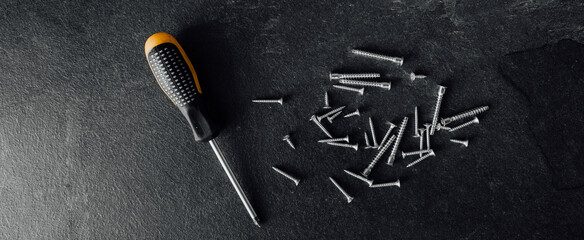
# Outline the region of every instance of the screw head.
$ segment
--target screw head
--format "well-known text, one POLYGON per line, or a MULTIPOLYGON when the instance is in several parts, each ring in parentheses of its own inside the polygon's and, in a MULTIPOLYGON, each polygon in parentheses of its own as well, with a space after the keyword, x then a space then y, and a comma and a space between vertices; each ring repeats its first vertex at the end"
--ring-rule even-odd
POLYGON ((296 186, 298 186, 301 180, 297 179, 293 180, 296 186))
POLYGON ((317 120, 317 119, 316 115, 312 115, 309 120, 309 121, 313 121, 317 120))
POLYGON ((439 86, 439 89, 438 94, 440 95, 444 95, 447 87, 443 86, 439 86))
POLYGON ((429 153, 429 156, 436 156, 435 152, 431 149, 429 153))
POLYGON ((411 72, 409 76, 411 81, 414 81, 416 79, 416 75, 412 72, 412 74, 411 72))
POLYGON ((336 73, 329 73, 329 77, 331 81, 333 80, 340 79, 340 74, 336 73))
POLYGON ((475 116, 472 122, 475 123, 479 124, 477 123, 479 123, 479 119, 476 117, 475 116))
POLYGON ((381 88, 388 90, 391 90, 391 83, 387 82, 389 83, 382 83, 380 84, 381 88))
POLYGON ((289 133, 288 135, 285 135, 282 140, 286 141, 286 140, 290 139, 289 133))
POLYGON ((358 150, 358 144, 355 144, 355 146, 354 144, 352 148, 356 151, 358 150))
POLYGON ((405 160, 406 155, 405 157, 405 152, 402 151, 401 154, 402 154, 402 158, 404 158, 405 160))
POLYGON ((360 94, 358 95, 363 95, 364 93, 364 88, 360 88, 362 89, 359 89, 358 93, 360 94))
POLYGON ((396 182, 396 186, 401 188, 400 180, 398 179, 396 182))
POLYGON ((347 202, 350 203, 352 202, 354 198, 350 196, 347 198, 347 202))
POLYGON ((441 117, 440 122, 442 126, 446 126, 448 124, 443 117, 442 119, 441 117))
POLYGON ((399 58, 398 62, 397 62, 399 66, 402 66, 404 61, 403 58, 399 58))

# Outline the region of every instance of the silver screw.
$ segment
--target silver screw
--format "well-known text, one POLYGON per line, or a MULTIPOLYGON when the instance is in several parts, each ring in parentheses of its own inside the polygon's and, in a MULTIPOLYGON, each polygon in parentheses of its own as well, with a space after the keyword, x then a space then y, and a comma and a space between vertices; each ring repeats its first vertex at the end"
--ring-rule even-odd
POLYGON ((468 147, 468 142, 469 142, 468 140, 464 140, 450 139, 450 141, 456 143, 461 144, 465 147, 468 147))
POLYGON ((329 76, 330 80, 346 79, 350 78, 354 79, 355 78, 379 78, 381 74, 377 73, 364 73, 348 74, 334 73, 330 73, 329 76))
POLYGON ((414 129, 413 127, 414 133, 414 137, 420 137, 420 135, 418 131, 418 110, 417 106, 415 106, 414 115, 414 129))
POLYGON ((356 109, 355 111, 348 114, 343 117, 346 118, 353 116, 360 116, 360 114, 359 109, 356 109))
POLYGON ((318 121, 323 121, 321 120, 336 113, 339 111, 341 111, 347 106, 342 106, 340 107, 339 107, 328 112, 320 116, 318 116, 316 117, 318 121))
POLYGON ((332 123, 335 118, 339 116, 342 112, 343 111, 340 111, 335 114, 331 116, 327 117, 327 120, 330 122, 328 123, 332 123))
POLYGON ((362 176, 347 170, 344 170, 346 173, 352 176, 365 182, 370 186, 373 184, 373 180, 368 179, 362 176))
POLYGON ((430 135, 433 135, 435 131, 438 120, 438 116, 441 104, 442 99, 444 94, 445 94, 446 89, 447 88, 443 86, 439 86, 438 95, 436 105, 432 122, 432 126, 431 128, 430 135))
POLYGON ((391 153, 388 159, 387 164, 391 166, 393 166, 393 161, 394 163, 396 153, 405 129, 406 125, 408 121, 408 117, 406 115, 402 121, 402 123, 401 123, 397 137, 391 153))
POLYGON ((329 100, 328 93, 329 92, 325 91, 325 106, 322 108, 326 109, 330 109, 331 108, 329 104, 329 100))
POLYGON ((468 126, 473 124, 477 124, 479 123, 479 119, 476 117, 474 117, 473 120, 470 121, 453 128, 449 130, 449 132, 453 132, 460 129, 468 126))
POLYGON ((383 183, 377 184, 373 184, 369 186, 370 188, 387 187, 394 186, 401 187, 399 178, 397 181, 393 182, 383 183))
POLYGON ((336 142, 340 142, 343 141, 348 143, 349 141, 349 136, 347 135, 346 137, 342 138, 338 138, 324 139, 317 141, 320 143, 336 142))
POLYGON ((435 154, 433 150, 431 150, 428 154, 424 155, 413 162, 407 165, 406 167, 408 168, 414 165, 427 158, 431 156, 435 156, 435 154))
POLYGON ((331 134, 328 131, 317 119, 315 115, 311 115, 313 116, 309 119, 312 121, 326 134, 329 138, 333 138, 331 134))
POLYGON ((328 145, 343 147, 348 148, 353 148, 356 152, 358 149, 358 144, 353 144, 355 145, 349 144, 347 144, 335 142, 327 142, 328 145))
POLYGON ((416 75, 416 74, 412 72, 411 74, 410 72, 410 77, 409 75, 411 81, 413 81, 417 79, 422 79, 428 77, 424 75, 416 75))
POLYGON ((331 177, 329 177, 330 181, 336 186, 347 199, 347 202, 350 203, 354 198, 349 195, 335 180, 331 177))
POLYGON ((354 49, 350 51, 352 52, 351 53, 362 56, 379 60, 388 61, 389 61, 398 65, 398 66, 402 66, 403 64, 404 58, 386 56, 378 54, 368 52, 360 50, 354 49))
POLYGON ((300 179, 296 178, 285 172, 281 170, 280 169, 273 166, 272 168, 277 172, 282 175, 291 180, 295 183, 295 184, 297 187, 300 181, 300 179))
POLYGON ((414 155, 419 154, 423 154, 428 153, 433 150, 429 149, 425 149, 427 150, 422 150, 410 152, 403 152, 402 150, 402 158, 406 158, 405 157, 414 155))
MULTIPOLYGON (((420 136, 419 146, 419 150, 423 150, 424 138, 425 128, 419 128, 420 136)), ((420 152, 419 156, 421 157, 422 155, 420 152)))
POLYGON ((351 91, 359 93, 359 95, 363 95, 364 93, 364 88, 360 88, 360 89, 350 87, 339 85, 333 85, 333 87, 344 90, 351 91))
POLYGON ((370 144, 369 139, 367 133, 368 132, 364 132, 364 136, 366 148, 371 148, 372 146, 370 144))
POLYGON ((383 146, 385 142, 385 141, 389 138, 390 132, 397 126, 391 122, 388 121, 385 123, 389 125, 389 129, 386 132, 380 144, 380 146, 383 146))
POLYGON ((441 122, 443 126, 445 126, 450 123, 454 121, 460 120, 466 118, 475 116, 479 114, 488 110, 489 108, 489 106, 482 106, 464 112, 451 117, 441 119, 441 122))
POLYGON ((424 124, 425 128, 426 127, 425 131, 426 135, 426 149, 430 149, 430 128, 431 124, 424 124))
POLYGON ((369 175, 373 168, 379 160, 381 157, 386 151, 395 139, 395 137, 397 136, 393 135, 384 146, 380 149, 376 155, 370 163, 362 173, 362 175, 366 177, 369 175))
POLYGON ((252 100, 252 102, 257 103, 278 103, 282 105, 283 105, 283 98, 279 98, 281 99, 256 99, 252 100))
POLYGON ((289 133, 287 136, 286 134, 283 138, 283 140, 287 142, 289 146, 290 145, 294 150, 295 148, 295 147, 290 138, 290 137, 289 133))
POLYGON ((440 123, 438 124, 437 125, 437 131, 441 131, 443 129, 448 131, 452 128, 451 127, 445 126, 440 123))
POLYGON ((377 142, 377 139, 376 138, 373 124, 372 119, 373 118, 369 117, 369 124, 371 132, 372 142, 373 140, 373 146, 374 148, 378 148, 379 146, 377 142))
POLYGON ((387 90, 391 90, 391 83, 389 82, 375 82, 365 81, 355 80, 341 79, 340 78, 339 83, 349 85, 364 86, 377 87, 382 88, 387 90))

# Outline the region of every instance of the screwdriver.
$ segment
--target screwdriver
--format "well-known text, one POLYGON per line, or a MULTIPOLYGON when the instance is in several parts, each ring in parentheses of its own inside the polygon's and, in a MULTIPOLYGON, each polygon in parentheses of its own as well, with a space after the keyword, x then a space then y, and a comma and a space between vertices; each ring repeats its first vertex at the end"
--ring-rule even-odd
POLYGON ((259 219, 228 164, 215 139, 219 132, 218 125, 211 120, 201 101, 201 96, 202 92, 197 75, 189 59, 183 49, 172 35, 163 32, 159 32, 149 37, 145 44, 145 54, 151 69, 160 87, 185 117, 193 131, 194 137, 197 142, 209 142, 213 150, 249 214, 256 225, 259 226, 259 219))

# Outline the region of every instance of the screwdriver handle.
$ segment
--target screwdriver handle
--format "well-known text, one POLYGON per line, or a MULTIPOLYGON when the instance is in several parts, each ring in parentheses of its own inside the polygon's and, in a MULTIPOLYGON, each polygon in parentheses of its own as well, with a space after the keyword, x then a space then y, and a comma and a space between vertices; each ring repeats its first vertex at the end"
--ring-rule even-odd
POLYGON ((213 121, 209 117, 208 111, 201 98, 202 91, 194 67, 183 49, 175 38, 167 33, 162 32, 151 35, 147 40, 145 44, 145 53, 150 67, 160 87, 171 100, 176 105, 187 120, 193 132, 196 141, 201 142, 205 142, 214 138, 218 135, 219 131, 218 125, 213 121))

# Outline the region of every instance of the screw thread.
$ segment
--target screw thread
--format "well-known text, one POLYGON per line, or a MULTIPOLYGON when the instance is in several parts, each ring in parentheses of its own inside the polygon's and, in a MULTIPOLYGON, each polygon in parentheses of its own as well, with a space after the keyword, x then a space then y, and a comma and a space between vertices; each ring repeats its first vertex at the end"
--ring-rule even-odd
POLYGON ((475 117, 473 120, 467 122, 460 125, 449 130, 449 132, 453 132, 460 129, 476 123, 478 123, 478 118, 475 117))
POLYGON ((329 177, 330 180, 337 188, 347 199, 348 202, 350 203, 353 199, 354 198, 350 196, 332 177, 329 177))
POLYGON ((395 139, 396 136, 394 134, 388 141, 378 152, 370 163, 362 173, 363 176, 367 177, 370 173, 373 168, 377 163, 383 154, 384 154, 395 139))
POLYGON ((357 151, 358 149, 358 144, 353 144, 355 145, 342 143, 334 142, 327 142, 327 144, 334 146, 336 146, 348 148, 352 148, 357 151))
POLYGON ((416 137, 420 137, 420 135, 418 131, 418 125, 419 121, 418 116, 418 108, 419 107, 415 106, 414 115, 414 129, 413 127, 414 132, 414 136, 416 137))
POLYGON ((293 181, 297 184, 300 180, 299 179, 294 177, 278 168, 277 168, 273 166, 272 168, 277 172, 280 174, 293 181))
POLYGON ((331 122, 343 112, 341 111, 338 112, 331 116, 328 116, 327 119, 330 123, 333 123, 331 122))
POLYGON ((329 93, 325 91, 324 104, 325 104, 324 108, 330 108, 328 94, 329 93))
MULTIPOLYGON (((425 129, 424 128, 420 128, 419 130, 420 132, 420 136, 419 147, 420 151, 423 150, 424 137, 425 133, 424 134, 425 129)), ((420 154, 420 158, 422 155, 423 154, 420 154)))
POLYGON ((396 141, 394 145, 387 163, 388 165, 392 166, 395 159, 395 155, 397 151, 399 145, 403 136, 404 131, 407 123, 408 121, 408 117, 404 117, 400 126, 400 128, 397 136, 396 141))
POLYGON ((347 136, 343 138, 338 138, 324 139, 317 141, 320 143, 337 142, 343 141, 347 142, 349 141, 349 137, 347 136))
POLYGON ((334 138, 332 136, 324 126, 314 117, 312 119, 315 124, 330 138, 334 138))
POLYGON ((328 112, 320 116, 316 117, 317 120, 320 121, 324 118, 325 118, 338 112, 339 111, 343 110, 346 106, 342 106, 340 107, 339 107, 328 112))
POLYGON ((466 148, 468 145, 468 140, 462 140, 454 139, 450 139, 451 142, 457 143, 465 146, 466 148))
POLYGON ((390 125, 390 126, 383 138, 380 144, 382 146, 384 145, 389 136, 391 131, 396 127, 396 125, 390 122, 389 121, 390 125))
POLYGON ((432 151, 432 149, 426 149, 424 150, 415 151, 409 152, 402 152, 402 157, 403 157, 419 154, 423 154, 428 153, 432 151))
POLYGON ((400 187, 400 180, 398 179, 397 181, 393 182, 384 183, 378 184, 373 184, 369 186, 372 188, 382 187, 386 187, 395 186, 400 187))
POLYGON ((369 119, 369 123, 371 131, 371 136, 373 143, 373 145, 376 149, 379 146, 377 142, 377 141, 374 128, 373 123, 371 117, 369 119))
POLYGON ((288 144, 288 145, 294 149, 295 149, 295 147, 291 140, 289 139, 285 139, 285 140, 288 144))
POLYGON ((359 110, 358 109, 356 110, 355 111, 344 116, 345 118, 353 116, 359 116, 360 114, 359 110))
POLYGON ((434 114, 431 127, 430 134, 431 135, 433 135, 434 134, 436 129, 436 125, 438 121, 438 117, 441 105, 442 99, 446 89, 446 87, 440 86, 437 101, 435 108, 434 114))
POLYGON ((431 152, 425 155, 424 155, 413 162, 407 165, 406 167, 408 168, 414 165, 431 156, 435 156, 435 154, 432 150, 431 152))
POLYGON ((335 73, 331 73, 330 76, 331 80, 336 79, 356 78, 379 78, 381 75, 378 73, 363 73, 345 74, 335 73))
POLYGON ((445 118, 441 120, 442 124, 445 125, 455 121, 470 117, 475 116, 479 114, 488 110, 489 108, 489 106, 482 106, 464 112, 451 117, 445 118))
POLYGON ((364 91, 364 89, 363 88, 359 89, 345 86, 339 85, 333 85, 333 87, 340 89, 356 92, 360 94, 361 95, 363 95, 364 91))
POLYGON ((386 61, 390 61, 399 65, 400 66, 404 65, 403 64, 403 58, 386 56, 384 55, 373 53, 368 52, 360 50, 354 49, 350 51, 352 52, 351 53, 362 56, 374 59, 386 61))
POLYGON ((277 103, 281 104, 283 103, 283 99, 281 98, 279 99, 256 99, 252 100, 252 102, 257 103, 277 103))
POLYGON ((364 132, 364 137, 366 146, 370 147, 371 146, 370 143, 367 133, 368 132, 364 132))
POLYGON ((366 178, 362 176, 347 170, 344 170, 346 173, 350 175, 367 183, 370 185, 374 182, 373 181, 366 178))
POLYGON ((344 79, 340 79, 338 83, 350 85, 364 86, 368 86, 375 87, 384 88, 389 90, 391 87, 391 83, 389 82, 374 82, 368 81, 354 80, 344 79))

